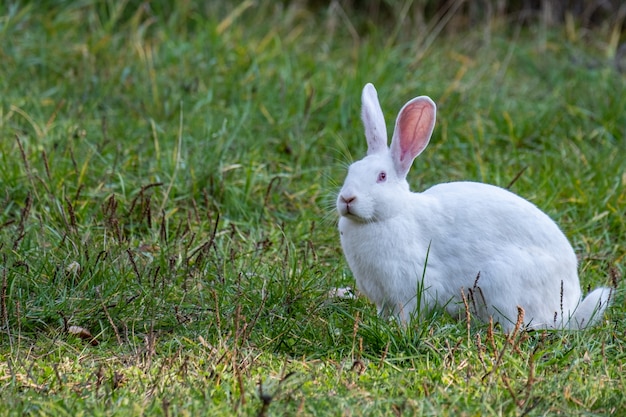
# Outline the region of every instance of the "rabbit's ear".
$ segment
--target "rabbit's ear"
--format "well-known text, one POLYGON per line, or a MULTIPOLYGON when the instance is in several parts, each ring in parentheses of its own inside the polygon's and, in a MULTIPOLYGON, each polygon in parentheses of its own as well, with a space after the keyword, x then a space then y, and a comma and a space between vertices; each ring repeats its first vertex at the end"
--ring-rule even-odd
POLYGON ((382 110, 379 103, 375 87, 370 83, 365 85, 362 94, 362 120, 364 125, 368 148, 367 155, 387 151, 387 134, 385 122, 382 110))
POLYGON ((400 177, 405 177, 411 166, 413 161, 427 146, 434 128, 436 116, 436 105, 429 97, 421 96, 408 101, 400 111, 397 119, 391 145, 391 154, 397 172, 400 177))

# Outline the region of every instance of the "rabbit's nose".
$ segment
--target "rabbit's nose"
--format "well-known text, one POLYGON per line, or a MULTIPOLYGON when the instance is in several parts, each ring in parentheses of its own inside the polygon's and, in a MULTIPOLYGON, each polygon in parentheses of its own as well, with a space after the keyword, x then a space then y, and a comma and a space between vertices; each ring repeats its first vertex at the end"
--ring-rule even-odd
POLYGON ((346 204, 349 204, 353 202, 356 198, 356 196, 352 195, 347 196, 341 195, 341 201, 346 204))

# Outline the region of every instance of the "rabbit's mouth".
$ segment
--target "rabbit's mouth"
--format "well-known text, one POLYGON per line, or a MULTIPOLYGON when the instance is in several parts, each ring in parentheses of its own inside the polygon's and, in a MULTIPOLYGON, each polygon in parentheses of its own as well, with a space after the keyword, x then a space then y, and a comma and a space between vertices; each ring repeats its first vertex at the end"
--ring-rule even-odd
POLYGON ((356 219, 360 218, 355 207, 356 203, 355 198, 346 198, 343 196, 339 196, 338 207, 339 214, 343 217, 351 218, 352 219, 356 219))
POLYGON ((340 216, 352 218, 353 217, 358 217, 353 211, 353 209, 351 209, 351 205, 348 203, 342 203, 338 205, 338 209, 340 216))
POLYGON ((349 204, 346 204, 339 206, 339 213, 341 217, 348 219, 355 222, 362 223, 366 223, 371 222, 371 219, 360 214, 356 212, 355 207, 349 204))

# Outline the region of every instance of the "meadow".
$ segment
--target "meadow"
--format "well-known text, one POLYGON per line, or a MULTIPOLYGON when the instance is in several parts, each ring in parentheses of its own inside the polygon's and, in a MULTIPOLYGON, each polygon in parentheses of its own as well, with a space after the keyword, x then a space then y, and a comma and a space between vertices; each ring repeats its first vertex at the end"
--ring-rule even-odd
POLYGON ((620 19, 586 28, 570 18, 564 25, 521 24, 512 16, 499 16, 454 28, 452 12, 429 21, 371 19, 362 11, 348 10, 335 1, 313 8, 298 2, 156 2, 83 0, 72 2, 4 2, 0 8, 0 414, 25 416, 196 415, 422 415, 426 416, 539 415, 594 416, 626 414, 626 312, 623 280, 626 252, 626 79, 620 19), (416 160, 408 179, 415 192, 444 181, 474 180, 503 186, 530 200, 556 220, 576 250, 583 292, 601 285, 615 286, 613 305, 597 326, 581 332, 547 331, 503 333, 496 325, 455 320, 438 310, 404 328, 377 316, 375 307, 366 298, 344 299, 331 296, 334 288, 355 285, 340 248, 334 202, 349 163, 362 157, 366 149, 360 117, 360 92, 366 82, 375 83, 389 126, 407 99, 427 94, 438 104, 438 120, 429 148, 416 160))

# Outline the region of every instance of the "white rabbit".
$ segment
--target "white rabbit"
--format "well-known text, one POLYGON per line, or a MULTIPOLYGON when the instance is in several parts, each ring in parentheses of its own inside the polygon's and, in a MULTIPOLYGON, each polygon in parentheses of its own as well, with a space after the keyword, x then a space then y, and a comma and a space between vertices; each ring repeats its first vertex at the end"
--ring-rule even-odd
POLYGON ((491 317, 507 331, 513 330, 518 317, 518 305, 525 310, 523 325, 529 329, 552 328, 580 329, 597 321, 609 303, 611 288, 598 288, 582 299, 574 250, 558 226, 532 203, 502 188, 475 182, 453 182, 436 185, 421 193, 411 193, 406 177, 415 157, 427 146, 435 124, 436 106, 430 98, 423 96, 408 101, 399 112, 391 144, 388 149, 385 121, 374 86, 367 83, 362 92, 362 115, 368 147, 367 156, 351 165, 337 200, 341 244, 348 263, 355 277, 358 289, 376 304, 379 314, 396 316, 403 324, 420 311, 428 311, 436 305, 442 306, 454 316, 465 312, 462 292, 467 298, 471 313, 486 322, 491 317))

